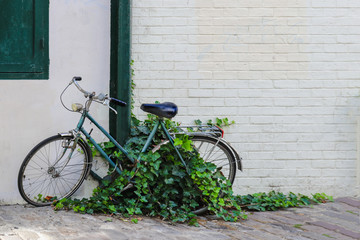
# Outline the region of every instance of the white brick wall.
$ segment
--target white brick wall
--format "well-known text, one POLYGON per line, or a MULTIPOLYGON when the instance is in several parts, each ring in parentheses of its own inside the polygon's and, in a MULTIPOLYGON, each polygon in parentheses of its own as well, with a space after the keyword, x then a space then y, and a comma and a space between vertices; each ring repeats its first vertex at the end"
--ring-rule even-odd
POLYGON ((313 0, 309 1, 291 0, 196 0, 184 1, 138 0, 133 2, 133 41, 132 52, 135 62, 136 102, 173 101, 179 106, 179 113, 175 120, 188 123, 199 118, 204 120, 217 117, 227 117, 237 123, 227 130, 226 138, 240 151, 243 158, 244 173, 238 172, 235 187, 236 193, 247 193, 274 190, 308 193, 323 192, 337 196, 359 194, 359 164, 357 144, 357 119, 360 113, 360 2, 356 0, 313 0))

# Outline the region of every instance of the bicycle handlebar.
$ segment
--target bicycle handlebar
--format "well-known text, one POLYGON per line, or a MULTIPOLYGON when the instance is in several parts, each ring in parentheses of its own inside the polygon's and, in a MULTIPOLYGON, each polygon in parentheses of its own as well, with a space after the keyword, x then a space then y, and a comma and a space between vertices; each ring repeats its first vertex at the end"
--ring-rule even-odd
POLYGON ((127 104, 127 103, 122 101, 115 98, 110 97, 105 94, 101 93, 96 96, 95 93, 96 92, 89 93, 91 92, 86 91, 80 87, 80 86, 77 82, 82 80, 82 78, 78 76, 74 76, 71 81, 70 84, 74 83, 78 90, 82 92, 86 98, 90 96, 93 100, 97 100, 103 102, 106 100, 109 100, 110 102, 119 106, 126 106, 127 104))
POLYGON ((126 106, 127 104, 127 103, 122 101, 115 98, 110 98, 110 103, 111 103, 121 106, 126 106))
POLYGON ((76 77, 73 77, 70 83, 70 84, 72 83, 76 84, 75 85, 78 89, 80 91, 84 94, 85 97, 90 97, 88 96, 92 95, 90 92, 83 90, 77 82, 82 80, 82 78, 80 77, 74 76, 76 77))

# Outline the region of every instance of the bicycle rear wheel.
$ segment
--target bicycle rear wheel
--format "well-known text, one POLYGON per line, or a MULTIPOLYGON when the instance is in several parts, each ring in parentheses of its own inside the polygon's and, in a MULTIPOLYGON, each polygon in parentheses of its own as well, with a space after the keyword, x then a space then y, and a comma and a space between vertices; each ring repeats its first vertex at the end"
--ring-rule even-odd
POLYGON ((18 189, 23 199, 27 202, 35 206, 43 206, 50 205, 53 199, 60 199, 68 197, 75 193, 82 183, 89 172, 91 167, 92 155, 89 146, 81 139, 79 139, 73 152, 72 149, 75 143, 73 138, 69 136, 56 135, 42 141, 31 150, 24 160, 21 166, 18 177, 18 189))
MULTIPOLYGON (((206 162, 210 162, 216 165, 218 170, 229 180, 232 185, 235 179, 236 171, 236 159, 231 149, 224 143, 220 141, 216 138, 208 136, 200 136, 198 135, 191 138, 193 142, 194 148, 198 151, 200 155, 204 160, 206 162)), ((192 212, 198 215, 204 213, 208 210, 208 206, 204 205, 199 207, 192 212)))
POLYGON ((191 140, 193 141, 193 145, 205 162, 210 162, 216 165, 222 174, 233 184, 236 174, 236 159, 231 149, 227 145, 215 138, 208 136, 194 136, 191 140))

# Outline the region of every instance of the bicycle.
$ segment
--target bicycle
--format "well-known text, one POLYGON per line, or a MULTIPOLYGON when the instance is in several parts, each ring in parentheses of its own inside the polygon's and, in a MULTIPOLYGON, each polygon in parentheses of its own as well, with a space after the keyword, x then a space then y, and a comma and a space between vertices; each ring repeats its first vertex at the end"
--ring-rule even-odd
MULTIPOLYGON (((122 101, 101 93, 97 95, 93 92, 89 92, 82 89, 78 83, 82 77, 74 77, 63 91, 60 98, 70 85, 74 84, 79 91, 83 93, 86 99, 85 106, 78 103, 72 104, 72 111, 80 113, 81 116, 76 128, 68 132, 57 134, 42 141, 33 148, 28 154, 21 165, 18 176, 18 188, 22 197, 26 202, 35 206, 45 206, 51 204, 51 200, 55 197, 59 200, 63 198, 68 198, 76 192, 83 182, 86 177, 90 174, 96 179, 100 181, 104 179, 91 170, 92 162, 92 153, 88 141, 92 143, 95 148, 114 170, 112 170, 121 176, 122 170, 121 164, 117 164, 111 159, 91 136, 91 132, 86 131, 83 126, 86 119, 95 125, 127 158, 134 166, 141 158, 133 159, 126 150, 89 114, 90 107, 93 102, 101 103, 116 113, 116 110, 110 106, 110 103, 120 106, 126 106, 126 103, 122 101)), ((219 130, 206 130, 204 126, 198 133, 185 131, 180 127, 180 133, 191 135, 195 144, 195 148, 205 156, 204 153, 208 155, 208 160, 212 160, 211 156, 218 156, 220 153, 225 156, 221 161, 227 162, 228 167, 225 173, 227 178, 232 182, 234 181, 236 163, 241 170, 241 159, 233 148, 223 140, 219 135, 219 130), (203 153, 203 146, 208 146, 204 149, 203 153)), ((140 108, 144 111, 158 116, 156 124, 149 135, 142 149, 141 153, 147 151, 158 129, 161 128, 165 134, 169 142, 175 150, 186 170, 187 166, 177 148, 175 147, 173 137, 174 133, 169 133, 164 124, 163 118, 173 118, 177 113, 177 107, 174 103, 166 102, 159 104, 142 104, 140 108)), ((221 170, 226 164, 221 165, 215 163, 221 170)), ((63 104, 66 109, 69 109, 63 104)), ((125 188, 130 188, 130 185, 125 188)))

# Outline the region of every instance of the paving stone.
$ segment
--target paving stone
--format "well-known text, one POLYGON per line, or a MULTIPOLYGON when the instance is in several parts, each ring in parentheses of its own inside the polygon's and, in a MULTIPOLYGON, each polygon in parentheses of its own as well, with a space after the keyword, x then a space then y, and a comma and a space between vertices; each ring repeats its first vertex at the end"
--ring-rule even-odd
POLYGON ((295 220, 281 216, 282 215, 277 215, 275 212, 274 215, 270 216, 269 218, 276 221, 277 222, 282 225, 291 225, 291 226, 296 224, 300 221, 296 220, 295 220))
POLYGON ((287 211, 283 211, 285 212, 281 212, 281 216, 285 218, 295 220, 297 222, 303 222, 308 221, 310 220, 309 216, 299 213, 298 213, 294 211, 291 212, 287 211))
POLYGON ((282 239, 277 235, 271 234, 264 231, 257 230, 250 233, 246 233, 250 236, 255 239, 260 239, 273 240, 277 240, 282 239))
POLYGON ((13 236, 0 236, 0 240, 23 240, 23 239, 16 235, 11 235, 13 236))
POLYGON ((291 240, 311 240, 311 238, 305 236, 299 235, 297 236, 289 236, 284 239, 291 240))
POLYGON ((346 240, 354 240, 354 239, 336 232, 317 226, 311 225, 305 225, 300 228, 304 230, 301 234, 301 235, 306 236, 312 239, 317 240, 329 240, 333 239, 346 240))
POLYGON ((27 230, 17 230, 15 231, 14 231, 21 239, 26 240, 36 240, 40 238, 40 237, 36 232, 27 230))
POLYGON ((360 211, 360 209, 356 207, 351 206, 341 202, 334 202, 336 203, 332 203, 322 204, 317 206, 317 209, 324 211, 331 211, 341 213, 341 214, 345 212, 351 212, 356 214, 359 215, 360 211))
POLYGON ((359 226, 360 226, 358 221, 345 221, 341 219, 334 217, 329 216, 326 214, 320 214, 322 215, 318 215, 313 221, 308 221, 311 222, 324 222, 335 226, 344 227, 351 231, 359 231, 359 226))
POLYGON ((79 231, 79 229, 75 229, 72 227, 66 227, 60 226, 62 227, 58 227, 57 229, 60 234, 67 236, 77 236, 79 231))
MULTIPOLYGON (((102 233, 98 233, 94 232, 92 233, 88 233, 81 235, 83 236, 71 237, 67 238, 70 240, 74 239, 79 240, 88 240, 92 239, 101 240, 112 240, 115 238, 111 238, 107 236, 102 233)), ((114 239, 121 240, 122 240, 121 236, 116 236, 118 237, 114 239)))
POLYGON ((69 236, 64 236, 58 232, 52 231, 43 231, 39 233, 40 239, 43 240, 65 240, 69 239, 69 236))
POLYGON ((360 233, 358 232, 354 232, 343 227, 333 224, 332 224, 325 222, 319 221, 315 221, 317 222, 309 222, 309 224, 321 227, 329 230, 332 231, 340 233, 343 235, 356 239, 360 239, 360 233))
POLYGON ((108 238, 113 239, 130 239, 130 238, 126 232, 122 232, 118 230, 112 229, 104 229, 106 230, 101 230, 101 233, 108 238))
MULTIPOLYGON (((360 225, 360 220, 359 216, 347 214, 332 212, 324 212, 323 215, 325 215, 329 217, 343 221, 346 221, 352 223, 356 223, 360 225)), ((344 222, 344 224, 348 224, 346 223, 344 222)))
MULTIPOLYGON (((245 222, 244 221, 243 225, 254 228, 253 229, 253 230, 245 232, 251 236, 255 237, 259 237, 259 239, 276 239, 275 237, 279 238, 279 234, 280 236, 281 232, 277 231, 276 230, 274 234, 274 231, 271 232, 266 230, 269 226, 271 224, 263 222, 264 223, 259 224, 257 221, 249 220, 245 222)), ((289 234, 284 234, 281 236, 285 236, 289 234)))
POLYGON ((349 197, 345 198, 339 198, 334 201, 339 202, 341 202, 354 207, 359 208, 360 208, 360 200, 358 199, 352 198, 348 198, 349 197))
POLYGON ((258 238, 253 237, 255 236, 250 235, 247 233, 241 232, 243 233, 238 233, 232 237, 234 238, 233 239, 248 240, 258 240, 258 238))
MULTIPOLYGON (((294 227, 294 225, 299 224, 299 221, 295 220, 287 221, 287 219, 280 216, 267 216, 267 218, 260 219, 262 223, 262 227, 258 228, 261 229, 265 231, 285 237, 289 235, 290 234, 294 234, 296 235, 298 231, 299 230, 294 227)), ((259 221, 259 214, 256 219, 253 220, 258 221, 259 221)))

